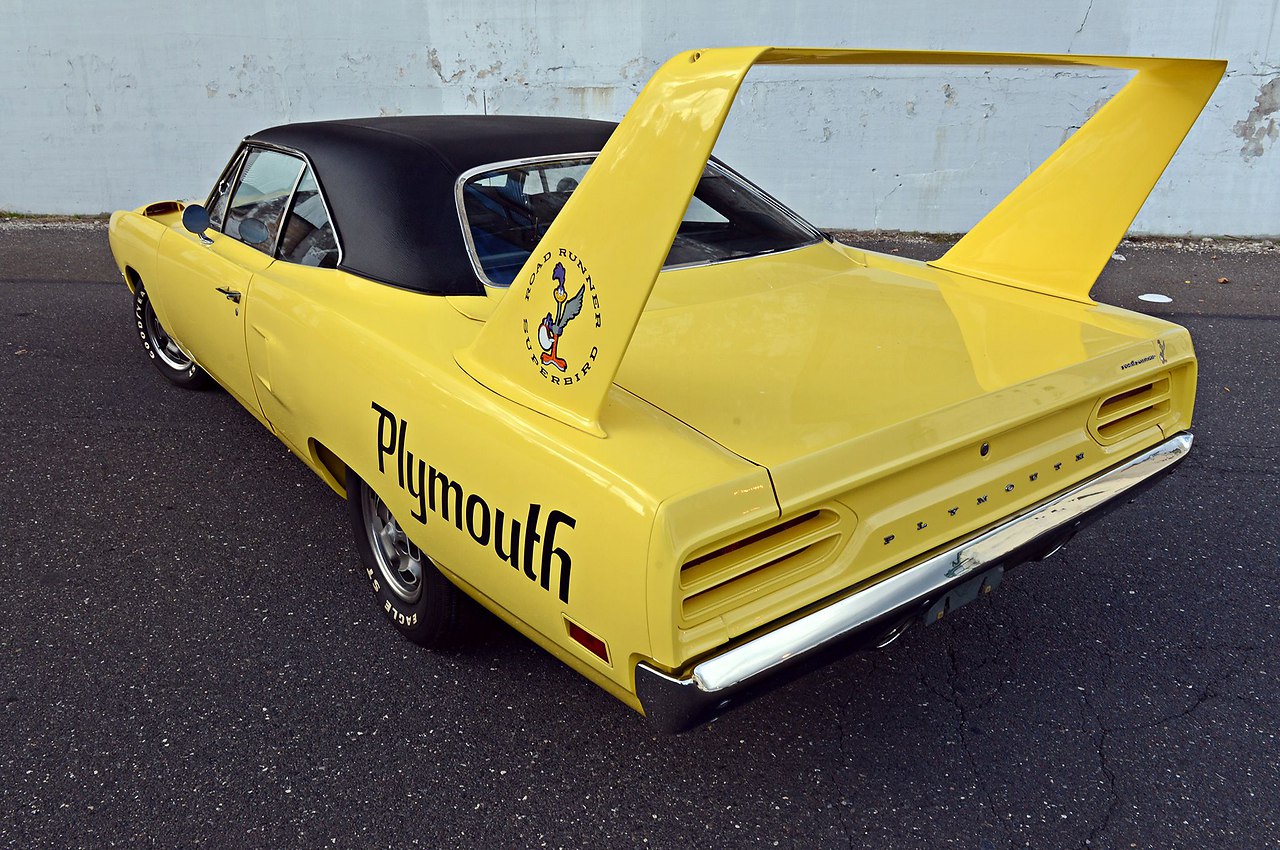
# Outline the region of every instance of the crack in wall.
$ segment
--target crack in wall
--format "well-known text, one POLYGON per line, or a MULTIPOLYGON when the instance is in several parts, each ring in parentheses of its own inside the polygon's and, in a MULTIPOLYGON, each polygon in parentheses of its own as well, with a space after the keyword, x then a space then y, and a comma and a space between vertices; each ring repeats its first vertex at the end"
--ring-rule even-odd
POLYGON ((1093 0, 1090 0, 1083 17, 1078 27, 1073 34, 1068 44, 1066 52, 1071 53, 1076 37, 1082 33, 1089 18, 1093 5, 1093 0))
POLYGON ((1086 24, 1092 9, 1093 4, 1093 0, 1090 0, 1088 6, 1081 22, 1075 33, 1075 36, 1081 34, 1086 24))
POLYGON ((903 183, 899 182, 886 194, 875 202, 873 213, 873 230, 879 230, 880 215, 883 205, 888 201, 891 196, 903 187, 903 183))

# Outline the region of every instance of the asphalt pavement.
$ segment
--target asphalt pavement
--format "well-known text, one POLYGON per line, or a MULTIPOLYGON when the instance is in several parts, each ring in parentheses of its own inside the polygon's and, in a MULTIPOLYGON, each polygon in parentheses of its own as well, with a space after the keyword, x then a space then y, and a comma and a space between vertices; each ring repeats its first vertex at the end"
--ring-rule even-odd
MULTIPOLYGON (((494 625, 490 638, 467 650, 433 654, 406 643, 383 618, 357 569, 342 502, 224 392, 185 392, 166 383, 145 358, 133 327, 130 299, 110 260, 103 223, 0 222, 0 781, 0 848, 196 847, 931 848, 1255 848, 1280 846, 1280 530, 1280 248, 1220 242, 1123 244, 1094 294, 1101 300, 1168 317, 1191 327, 1201 360, 1195 449, 1174 476, 1083 534, 1050 560, 1011 572, 997 593, 878 652, 854 656, 684 736, 669 737, 513 632, 494 625), (1136 300, 1149 291, 1173 297, 1167 305, 1136 300)), ((927 240, 875 237, 869 246, 916 256, 939 255, 944 246, 927 240)))

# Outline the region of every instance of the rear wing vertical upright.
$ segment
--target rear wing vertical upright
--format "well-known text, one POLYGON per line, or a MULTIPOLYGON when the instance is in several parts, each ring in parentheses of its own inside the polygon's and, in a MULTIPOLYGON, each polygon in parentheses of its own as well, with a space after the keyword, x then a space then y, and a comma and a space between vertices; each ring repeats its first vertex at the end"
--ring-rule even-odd
POLYGON ((1033 54, 744 47, 690 51, 673 56, 650 80, 551 226, 472 345, 456 353, 458 364, 476 380, 506 398, 585 431, 603 436, 600 410, 742 80, 753 65, 922 65, 1107 67, 1135 71, 1132 80, 933 265, 966 276, 1087 303, 1093 283, 1217 85, 1227 63, 1215 60, 1033 54))

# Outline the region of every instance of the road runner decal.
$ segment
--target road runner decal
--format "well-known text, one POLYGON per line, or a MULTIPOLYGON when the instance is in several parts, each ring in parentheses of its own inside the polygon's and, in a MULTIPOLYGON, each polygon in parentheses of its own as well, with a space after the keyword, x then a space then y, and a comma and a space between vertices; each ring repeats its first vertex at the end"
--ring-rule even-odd
POLYGON ((585 378, 599 354, 599 348, 588 341, 599 337, 595 331, 603 326, 599 295, 587 266, 573 251, 562 247, 545 253, 532 271, 524 295, 525 301, 532 301, 537 290, 550 283, 551 301, 546 302, 548 308, 554 303, 554 310, 549 310, 538 324, 532 325, 528 318, 523 320, 525 346, 532 362, 543 378, 556 385, 571 386, 585 378), (567 355, 559 350, 561 339, 574 319, 575 355, 567 355), (589 310, 587 316, 579 318, 585 307, 589 310))
POLYGON ((492 553, 549 592, 553 572, 558 574, 558 596, 561 602, 569 603, 572 559, 566 549, 555 546, 558 529, 575 529, 576 519, 564 512, 552 509, 544 512, 541 504, 530 503, 522 521, 500 509, 493 509, 480 494, 466 492, 462 485, 406 448, 409 423, 374 401, 371 408, 379 413, 376 440, 379 473, 394 476, 397 486, 418 501, 410 516, 424 526, 430 513, 466 532, 476 544, 490 549, 492 553), (385 466, 390 462, 396 466, 390 474, 385 466))

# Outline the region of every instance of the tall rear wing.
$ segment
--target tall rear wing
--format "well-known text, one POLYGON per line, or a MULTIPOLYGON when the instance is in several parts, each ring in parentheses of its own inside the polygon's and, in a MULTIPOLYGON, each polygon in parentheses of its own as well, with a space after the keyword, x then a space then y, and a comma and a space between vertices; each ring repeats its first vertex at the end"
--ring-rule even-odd
POLYGON ((675 55, 650 79, 471 346, 456 352, 457 363, 477 381, 510 400, 601 437, 600 411, 690 200, 746 73, 757 64, 841 65, 1082 66, 1133 70, 1132 80, 933 265, 966 276, 1087 303, 1093 283, 1217 85, 1227 63, 1216 60, 1034 54, 744 47, 691 51, 675 55))

